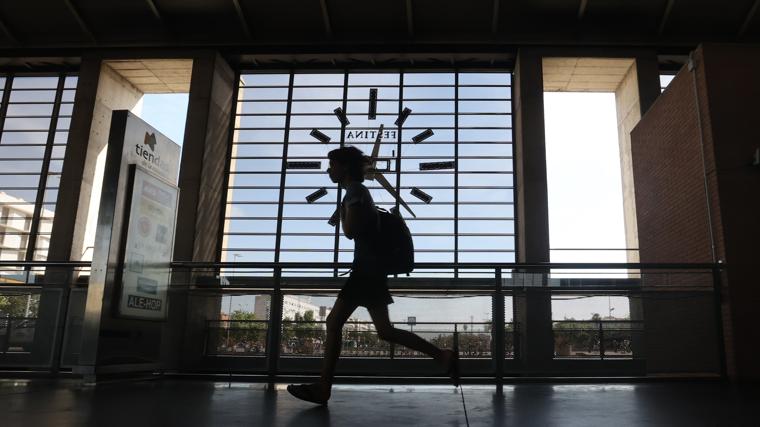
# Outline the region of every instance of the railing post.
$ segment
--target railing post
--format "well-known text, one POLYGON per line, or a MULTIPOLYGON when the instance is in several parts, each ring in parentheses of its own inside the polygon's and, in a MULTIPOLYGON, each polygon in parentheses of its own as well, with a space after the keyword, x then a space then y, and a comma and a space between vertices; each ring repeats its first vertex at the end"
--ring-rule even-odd
POLYGON ((5 330, 6 328, 5 334, 5 338, 3 346, 2 351, 3 354, 7 353, 9 347, 11 328, 11 318, 9 313, 6 317, 6 323, 5 330))
POLYGON ((454 331, 452 339, 453 341, 453 347, 458 349, 459 348, 458 329, 458 325, 456 322, 454 325, 454 331))
POLYGON ((392 360, 394 359, 395 345, 393 342, 389 342, 389 346, 390 358, 392 360))
POLYGON ((494 295, 492 299, 492 323, 491 327, 492 333, 492 344, 491 353, 494 360, 494 371, 497 388, 497 393, 501 393, 503 385, 505 350, 505 302, 502 284, 502 268, 497 268, 495 272, 495 284, 494 295))
POLYGON ((604 341, 603 323, 601 320, 598 323, 599 341, 599 345, 600 357, 603 361, 605 356, 604 341))
POLYGON ((281 288, 281 268, 277 267, 274 270, 274 288, 271 296, 270 305, 270 310, 267 345, 267 373, 269 386, 273 388, 278 372, 278 365, 280 353, 280 347, 282 324, 282 310, 283 296, 281 288))
POLYGON ((716 331, 719 352, 718 353, 720 374, 722 378, 727 378, 727 372, 726 351, 723 324, 722 303, 721 269, 720 266, 712 266, 713 277, 714 311, 716 331))

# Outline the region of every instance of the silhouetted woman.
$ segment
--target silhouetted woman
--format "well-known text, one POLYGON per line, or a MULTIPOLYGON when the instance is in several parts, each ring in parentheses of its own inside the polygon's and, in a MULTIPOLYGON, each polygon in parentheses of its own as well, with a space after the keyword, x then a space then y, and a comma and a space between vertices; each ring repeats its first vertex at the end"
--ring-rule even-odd
POLYGON ((370 192, 362 183, 370 161, 358 148, 348 146, 333 150, 328 154, 329 162, 328 174, 333 182, 338 184, 346 191, 341 206, 341 222, 344 235, 355 243, 353 264, 351 274, 341 290, 326 322, 326 337, 323 367, 320 380, 312 384, 288 385, 288 391, 297 398, 324 405, 330 397, 336 363, 339 357, 342 344, 342 327, 358 306, 366 307, 372 319, 379 338, 427 354, 444 366, 456 385, 459 381, 458 356, 451 350, 442 350, 415 334, 405 330, 394 328, 389 319, 387 304, 393 303, 387 284, 387 275, 379 268, 376 239, 381 238, 378 229, 378 215, 370 192))

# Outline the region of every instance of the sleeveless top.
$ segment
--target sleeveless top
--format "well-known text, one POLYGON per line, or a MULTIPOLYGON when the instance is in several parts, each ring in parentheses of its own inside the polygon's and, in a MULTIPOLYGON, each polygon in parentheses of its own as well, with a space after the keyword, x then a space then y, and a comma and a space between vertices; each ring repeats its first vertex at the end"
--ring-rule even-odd
POLYGON ((362 273, 375 273, 379 272, 379 267, 376 240, 379 237, 377 228, 378 218, 374 202, 369 191, 362 183, 356 182, 352 182, 345 190, 345 194, 342 203, 345 208, 352 207, 359 208, 359 211, 370 212, 373 218, 366 221, 365 224, 376 224, 373 230, 369 225, 363 230, 357 230, 354 237, 354 257, 352 265, 353 270, 362 273))

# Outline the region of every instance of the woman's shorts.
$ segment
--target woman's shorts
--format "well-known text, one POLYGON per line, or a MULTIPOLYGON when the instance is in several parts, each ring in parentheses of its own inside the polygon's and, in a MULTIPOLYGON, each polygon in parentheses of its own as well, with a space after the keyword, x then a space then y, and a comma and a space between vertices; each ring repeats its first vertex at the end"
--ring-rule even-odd
POLYGON ((370 274, 352 271, 349 277, 339 293, 337 297, 360 306, 371 308, 386 305, 393 303, 393 299, 389 291, 387 283, 387 276, 383 274, 370 274))

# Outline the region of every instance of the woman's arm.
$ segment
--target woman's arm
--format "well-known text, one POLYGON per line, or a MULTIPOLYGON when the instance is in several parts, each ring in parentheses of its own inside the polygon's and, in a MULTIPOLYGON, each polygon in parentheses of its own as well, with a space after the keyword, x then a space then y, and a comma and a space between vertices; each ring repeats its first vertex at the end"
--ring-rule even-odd
POLYGON ((353 231, 354 230, 353 225, 350 221, 354 221, 353 208, 349 209, 341 203, 341 224, 343 232, 346 238, 352 241, 354 236, 353 231), (350 215, 349 211, 353 212, 350 215))
POLYGON ((349 206, 341 206, 341 221, 343 233, 349 240, 353 240, 353 239, 359 231, 368 226, 372 212, 369 211, 370 207, 363 204, 354 204, 349 206))

